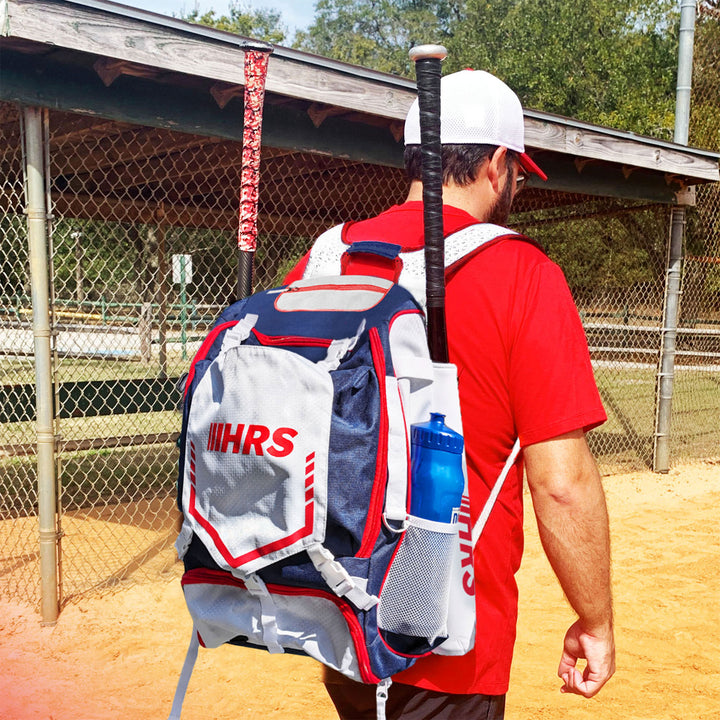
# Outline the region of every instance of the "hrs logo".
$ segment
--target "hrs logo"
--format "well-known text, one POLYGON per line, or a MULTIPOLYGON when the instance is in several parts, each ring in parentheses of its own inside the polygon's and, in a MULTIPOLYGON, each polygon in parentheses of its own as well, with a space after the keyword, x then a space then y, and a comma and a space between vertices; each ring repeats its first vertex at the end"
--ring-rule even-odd
POLYGON ((245 455, 252 454, 260 456, 266 453, 274 457, 286 457, 294 450, 293 439, 299 434, 295 429, 284 427, 278 428, 271 432, 269 428, 263 425, 254 424, 210 423, 207 447, 207 451, 241 453, 245 455))

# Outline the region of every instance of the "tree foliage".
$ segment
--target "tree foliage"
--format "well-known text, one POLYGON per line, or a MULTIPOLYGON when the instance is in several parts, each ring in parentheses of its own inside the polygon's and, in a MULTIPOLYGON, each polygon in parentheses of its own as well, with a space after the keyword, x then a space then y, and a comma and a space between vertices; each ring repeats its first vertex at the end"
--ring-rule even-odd
POLYGON ((295 44, 298 48, 329 57, 386 72, 410 77, 413 72, 407 51, 414 45, 430 41, 444 43, 452 36, 454 29, 463 18, 464 0, 317 0, 315 22, 308 29, 297 34, 295 44))
POLYGON ((183 20, 212 27, 246 37, 263 40, 277 44, 282 44, 288 39, 288 31, 282 20, 281 13, 273 9, 252 9, 250 5, 231 1, 229 5, 229 11, 227 15, 218 15, 213 9, 201 14, 197 8, 189 12, 182 13, 180 16, 183 20))
MULTIPOLYGON (((414 45, 429 42, 444 43, 450 52, 444 72, 470 67, 489 70, 511 85, 527 107, 671 140, 673 130, 679 11, 677 0, 586 0, 581 4, 558 0, 316 0, 314 21, 306 30, 295 33, 294 47, 335 59, 407 77, 415 77, 407 51, 414 45)), ((212 10, 201 15, 197 10, 185 14, 183 19, 282 44, 289 38, 278 10, 252 10, 249 5, 231 3, 229 15, 218 15, 212 10)), ((698 32, 713 32, 718 23, 699 24, 698 32)), ((718 0, 702 0, 705 6, 715 8, 718 0)))
POLYGON ((515 89, 525 106, 669 139, 672 134, 677 43, 677 10, 675 0, 586 0, 581 5, 560 0, 318 0, 314 24, 296 37, 295 45, 305 50, 388 72, 413 77, 406 51, 416 43, 441 42, 450 50, 445 72, 469 66, 492 71, 515 89))
POLYGON ((697 146, 716 150, 720 150, 720 0, 705 0, 700 4, 695 32, 693 85, 690 122, 691 142, 697 146))

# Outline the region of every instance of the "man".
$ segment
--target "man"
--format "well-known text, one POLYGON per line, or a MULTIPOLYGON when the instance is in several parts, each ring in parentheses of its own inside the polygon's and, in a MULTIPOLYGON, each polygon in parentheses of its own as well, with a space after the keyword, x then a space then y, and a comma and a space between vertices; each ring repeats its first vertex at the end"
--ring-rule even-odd
MULTIPOLYGON (((447 718, 503 718, 518 614, 515 577, 522 554, 522 481, 524 465, 543 546, 578 620, 567 631, 558 673, 563 682, 562 691, 592 697, 615 672, 607 512, 599 474, 585 439, 585 432, 606 420, 594 380, 582 325, 562 272, 534 243, 509 233, 468 258, 447 277, 446 306, 450 361, 457 365, 468 464, 472 517, 475 521, 517 437, 523 450, 507 479, 474 553, 477 630, 474 650, 462 657, 429 656, 394 678, 387 704, 387 717, 411 720, 447 718), (584 672, 576 667, 579 659, 587 660, 584 672)), ((487 72, 467 70, 444 77, 441 84, 441 140, 443 147, 443 194, 445 235, 478 222, 506 224, 513 198, 529 173, 547 177, 525 153, 522 105, 510 88, 487 72)), ((343 242, 384 239, 411 251, 423 245, 422 191, 417 100, 408 114, 405 129, 405 162, 410 182, 407 200, 374 218, 343 226, 343 242)), ((324 682, 342 719, 375 718, 375 690, 327 670, 324 682)), ((287 279, 299 278, 305 270, 306 258, 287 279)))

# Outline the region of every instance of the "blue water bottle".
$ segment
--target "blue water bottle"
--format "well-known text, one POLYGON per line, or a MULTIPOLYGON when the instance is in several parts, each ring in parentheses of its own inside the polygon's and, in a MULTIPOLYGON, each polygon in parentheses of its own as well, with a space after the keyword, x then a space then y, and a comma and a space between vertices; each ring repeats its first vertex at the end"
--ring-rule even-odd
POLYGON ((462 462, 463 437, 444 424, 445 415, 432 412, 430 421, 412 425, 411 500, 410 513, 414 516, 442 523, 456 523, 465 484, 462 462))

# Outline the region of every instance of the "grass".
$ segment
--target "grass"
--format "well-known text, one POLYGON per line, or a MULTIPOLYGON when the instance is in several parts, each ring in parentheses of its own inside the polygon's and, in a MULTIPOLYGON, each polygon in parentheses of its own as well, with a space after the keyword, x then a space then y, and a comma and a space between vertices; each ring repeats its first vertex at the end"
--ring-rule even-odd
MULTIPOLYGON (((63 490, 63 506, 72 508, 107 502, 121 502, 173 491, 176 473, 177 450, 171 443, 62 453, 58 460, 58 474, 63 490)), ((651 466, 654 428, 656 370, 652 367, 597 363, 595 370, 596 378, 608 415, 607 423, 590 433, 589 441, 603 471, 642 469, 651 466)), ((720 453, 720 373, 679 368, 676 372, 671 449, 673 461, 680 459, 717 457, 720 453)), ((62 440, 140 436, 177 432, 180 427, 180 413, 171 411, 161 412, 64 419, 58 422, 57 431, 62 440)), ((36 480, 35 456, 0 458, 0 515, 34 513, 36 480)), ((63 370, 75 379, 109 379, 118 377, 118 363, 106 361, 67 361, 63 370)), ((0 445, 25 444, 35 442, 35 424, 27 422, 0 425, 0 445)), ((138 363, 122 363, 123 376, 144 377, 148 370, 138 363)))
MULTIPOLYGON (((608 422, 590 434, 590 444, 600 464, 627 469, 635 467, 651 467, 654 436, 656 369, 649 366, 628 367, 617 365, 600 365, 595 368, 595 376, 608 416, 608 422)), ((716 371, 690 369, 678 365, 675 372, 671 437, 671 456, 673 460, 714 457, 720 455, 720 428, 717 421, 720 416, 720 374, 716 371)))
MULTIPOLYGON (((56 381, 60 383, 99 380, 136 379, 159 377, 160 373, 159 365, 154 364, 149 366, 145 363, 138 361, 70 358, 61 358, 58 363, 56 381)), ((7 385, 35 383, 35 370, 33 358, 14 357, 12 358, 3 358, 0 367, 0 384, 7 385)), ((177 377, 188 370, 192 357, 183 360, 179 352, 168 355, 166 373, 168 377, 177 377)))

